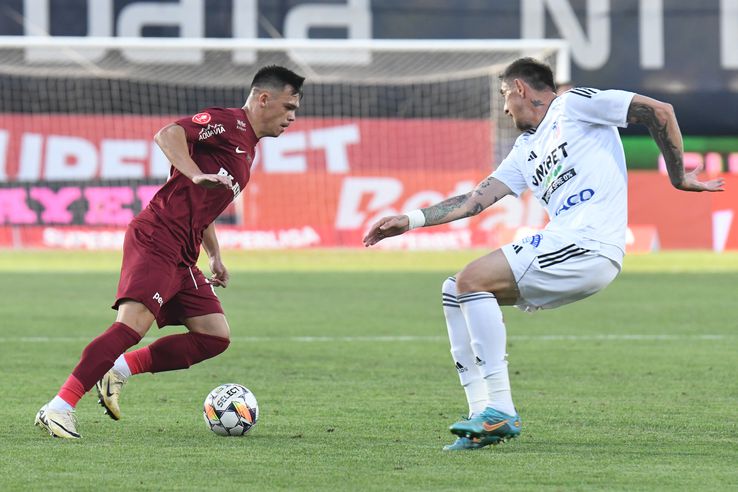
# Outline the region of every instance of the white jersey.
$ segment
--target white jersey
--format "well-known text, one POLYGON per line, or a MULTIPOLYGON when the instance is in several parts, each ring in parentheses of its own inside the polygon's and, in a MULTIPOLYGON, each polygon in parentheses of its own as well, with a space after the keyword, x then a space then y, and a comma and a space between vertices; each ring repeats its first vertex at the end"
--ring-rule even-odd
POLYGON ((518 195, 528 188, 546 210, 550 220, 545 230, 567 235, 579 245, 590 250, 597 251, 620 264, 624 253, 627 224, 627 177, 624 152, 617 127, 627 127, 627 113, 634 93, 617 90, 599 90, 587 88, 575 88, 554 99, 539 126, 525 132, 518 137, 513 148, 492 175, 518 195))

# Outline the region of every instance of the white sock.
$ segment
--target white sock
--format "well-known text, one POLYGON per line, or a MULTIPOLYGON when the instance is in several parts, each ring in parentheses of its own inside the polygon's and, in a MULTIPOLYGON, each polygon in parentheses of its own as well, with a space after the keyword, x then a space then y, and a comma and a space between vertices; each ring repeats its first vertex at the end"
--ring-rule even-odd
POLYGON ((509 415, 515 415, 516 411, 511 396, 511 391, 507 367, 504 368, 484 377, 486 394, 489 406, 493 408, 509 415))
POLYGON ((486 379, 481 378, 473 381, 463 386, 465 391, 469 408, 469 418, 472 418, 478 415, 484 410, 487 405, 488 395, 486 379))
POLYGON ((502 412, 513 415, 515 411, 511 396, 506 357, 506 331, 503 321, 502 313, 496 299, 493 294, 486 292, 472 292, 459 295, 458 300, 469 331, 472 349, 475 355, 477 364, 486 384, 487 394, 487 401, 486 405, 502 412))
POLYGON ((58 411, 74 411, 74 407, 73 407, 63 399, 57 395, 47 404, 47 408, 58 411))
POLYGON ((443 308, 450 344, 450 350, 456 369, 459 374, 460 382, 464 389, 468 404, 470 417, 481 412, 486 407, 487 395, 486 384, 479 369, 475 363, 475 355, 472 350, 470 337, 466 322, 456 297, 456 286, 454 277, 450 277, 444 281, 442 288, 442 298, 443 308))
POLYGON ((116 360, 114 364, 113 369, 115 370, 128 379, 132 375, 130 368, 127 363, 123 354, 121 354, 116 360))

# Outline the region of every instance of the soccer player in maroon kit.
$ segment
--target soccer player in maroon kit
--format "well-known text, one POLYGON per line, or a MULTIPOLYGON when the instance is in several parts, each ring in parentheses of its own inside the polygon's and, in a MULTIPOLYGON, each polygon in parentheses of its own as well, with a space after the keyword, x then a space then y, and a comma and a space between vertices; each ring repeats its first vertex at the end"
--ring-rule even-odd
POLYGON ((248 183, 256 144, 264 136, 279 137, 294 120, 302 94, 301 89, 304 78, 281 66, 268 66, 259 70, 253 79, 247 101, 242 108, 209 108, 191 117, 181 119, 161 129, 154 138, 172 165, 169 179, 156 194, 146 208, 131 222, 125 236, 121 272, 114 309, 118 311, 115 323, 85 347, 79 362, 56 396, 39 410, 34 422, 56 437, 76 439, 80 437, 76 427, 74 408, 83 395, 96 385, 101 404, 114 421, 120 419, 119 392, 130 375, 145 372, 154 373, 182 369, 222 353, 229 345, 230 329, 213 286, 227 286, 229 274, 221 259, 213 222, 248 183), (184 324, 188 332, 160 338, 146 347, 125 353, 127 349, 139 343, 154 321, 161 327, 174 324, 184 324), (208 255, 212 277, 208 280, 196 265, 201 244, 208 255))

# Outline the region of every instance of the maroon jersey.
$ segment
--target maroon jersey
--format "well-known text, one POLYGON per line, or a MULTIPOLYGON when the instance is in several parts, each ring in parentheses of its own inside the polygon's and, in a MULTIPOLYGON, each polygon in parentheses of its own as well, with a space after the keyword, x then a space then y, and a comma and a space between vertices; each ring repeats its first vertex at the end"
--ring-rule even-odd
POLYGON ((221 186, 207 188, 195 184, 175 168, 171 168, 169 179, 155 195, 147 207, 133 220, 132 225, 147 230, 155 240, 159 254, 188 266, 195 265, 199 254, 204 230, 217 218, 248 183, 256 145, 258 140, 242 108, 208 108, 193 116, 176 121, 185 131, 191 157, 204 174, 218 174, 231 176, 233 184, 232 190, 221 186))

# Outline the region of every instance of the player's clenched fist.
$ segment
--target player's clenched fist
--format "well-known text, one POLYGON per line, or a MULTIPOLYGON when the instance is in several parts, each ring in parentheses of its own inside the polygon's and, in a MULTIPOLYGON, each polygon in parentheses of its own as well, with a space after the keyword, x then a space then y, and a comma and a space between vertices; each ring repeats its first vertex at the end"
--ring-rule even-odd
POLYGON ((363 242, 366 247, 373 245, 385 238, 400 235, 409 230, 409 219, 407 215, 396 215, 382 218, 372 226, 363 239, 363 242))

